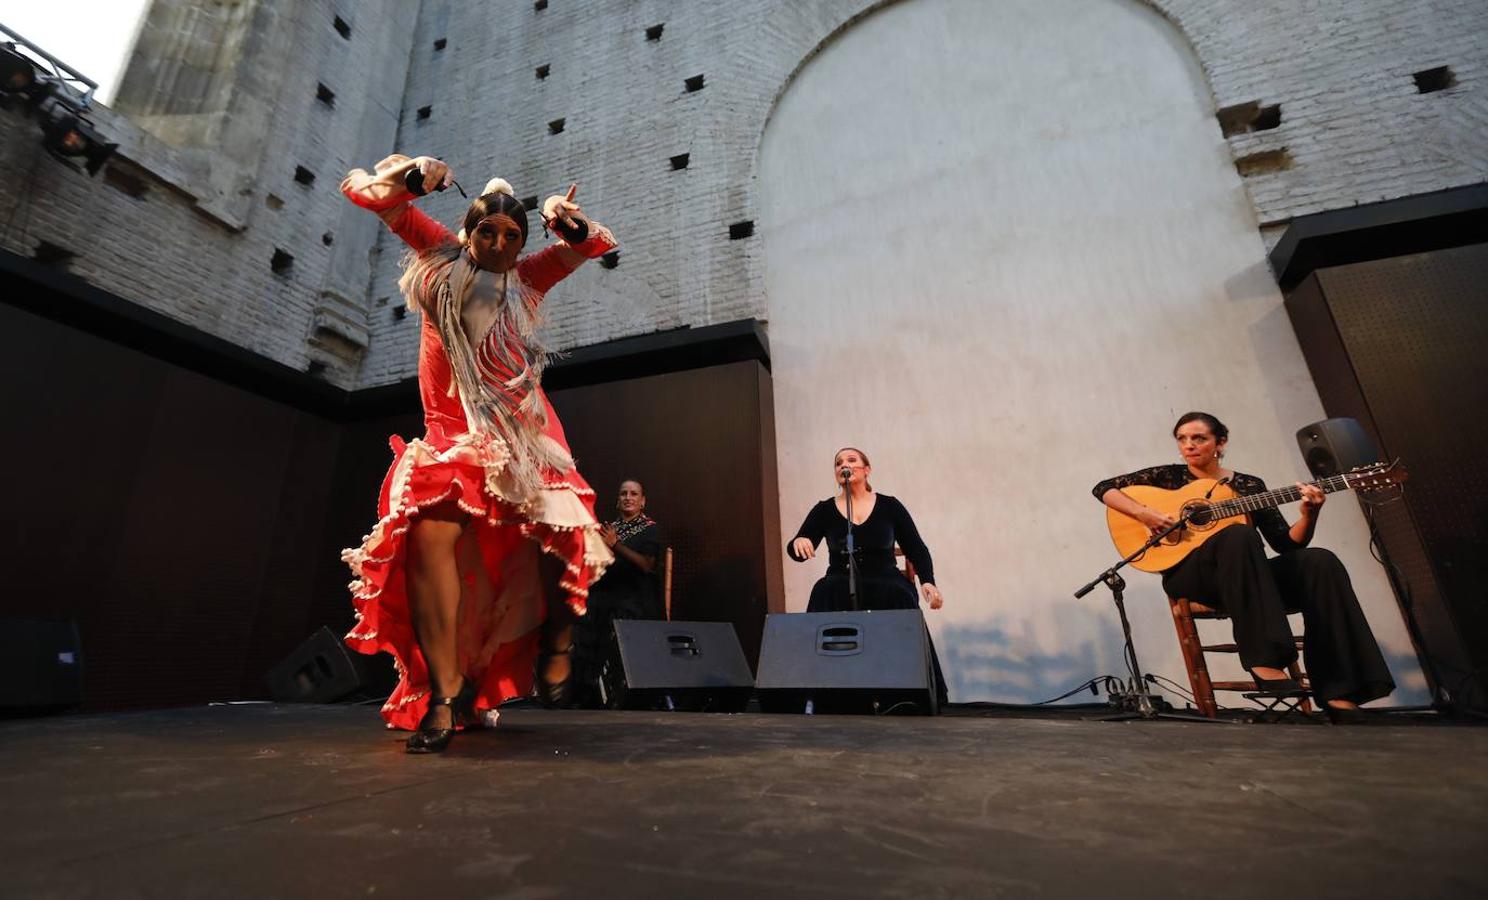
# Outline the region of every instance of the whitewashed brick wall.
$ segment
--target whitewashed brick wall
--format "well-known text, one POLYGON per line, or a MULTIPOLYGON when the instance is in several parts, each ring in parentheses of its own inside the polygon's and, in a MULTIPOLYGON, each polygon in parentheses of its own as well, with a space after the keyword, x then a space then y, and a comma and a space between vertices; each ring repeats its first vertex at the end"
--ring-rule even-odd
MULTIPOLYGON (((523 196, 546 196, 577 180, 587 210, 614 228, 623 245, 618 269, 589 265, 556 292, 549 313, 549 339, 560 349, 685 325, 698 326, 765 314, 755 239, 729 240, 728 225, 756 218, 758 147, 770 110, 796 70, 835 33, 885 4, 880 0, 551 0, 541 12, 531 2, 261 0, 289 24, 266 65, 285 67, 263 164, 238 197, 208 197, 202 159, 165 147, 101 111, 100 125, 124 134, 128 158, 163 177, 142 201, 63 168, 40 152, 36 127, 0 110, 0 200, 9 212, 0 227, 0 247, 29 256, 42 239, 77 251, 71 269, 99 286, 299 369, 324 356, 307 343, 322 292, 336 289, 365 307, 371 345, 361 362, 330 360, 325 376, 343 386, 379 386, 413 374, 416 356, 414 317, 395 318, 397 241, 349 216, 334 186, 345 169, 395 151, 443 156, 469 191, 499 173, 523 196), (268 271, 276 246, 296 257, 288 278, 268 271), (317 80, 337 91, 334 111, 314 101, 317 80), (317 173, 312 189, 292 181, 296 163, 317 173), (350 42, 329 27, 337 13, 354 27, 350 42), (668 158, 689 153, 689 167, 674 172, 668 158), (683 81, 698 74, 706 86, 689 94, 683 81), (646 40, 645 28, 664 24, 660 40, 646 40), (277 211, 265 205, 270 192, 285 201, 277 211), (565 130, 550 135, 548 123, 561 117, 565 130)), ((1273 241, 1291 217, 1488 181, 1487 3, 1477 0, 1161 0, 1152 4, 1183 33, 1208 76, 1217 108, 1250 101, 1281 105, 1281 127, 1230 138, 1236 157, 1285 148, 1290 167, 1246 178, 1259 229, 1273 241), (1411 73, 1450 65, 1457 84, 1438 93, 1418 94, 1411 73)), ((427 210, 448 223, 459 217, 465 203, 451 190, 424 202, 427 210)))

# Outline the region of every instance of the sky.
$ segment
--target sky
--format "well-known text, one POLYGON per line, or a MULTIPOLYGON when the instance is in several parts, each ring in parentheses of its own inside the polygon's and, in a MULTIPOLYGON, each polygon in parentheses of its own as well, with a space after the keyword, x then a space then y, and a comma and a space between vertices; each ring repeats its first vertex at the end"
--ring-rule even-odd
POLYGON ((0 0, 0 23, 100 85, 95 98, 106 105, 113 100, 140 19, 148 4, 148 0, 22 0, 0 0))

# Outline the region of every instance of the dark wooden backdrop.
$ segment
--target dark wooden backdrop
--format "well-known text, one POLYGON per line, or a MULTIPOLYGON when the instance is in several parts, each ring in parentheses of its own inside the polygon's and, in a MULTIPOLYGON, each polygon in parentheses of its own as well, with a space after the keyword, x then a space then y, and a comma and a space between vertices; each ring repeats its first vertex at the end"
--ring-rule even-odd
MULTIPOLYGON (((0 314, 0 377, 8 502, 0 543, 5 582, 0 594, 0 618, 74 619, 81 630, 85 709, 150 707, 266 697, 263 674, 322 624, 342 633, 352 622, 340 549, 356 543, 374 521, 377 489, 391 457, 386 438, 421 434, 417 399, 409 384, 383 391, 372 403, 359 403, 305 374, 278 370, 218 341, 188 333, 66 278, 20 277, 26 261, 7 257, 0 314)), ((634 354, 574 354, 586 365, 584 377, 559 377, 553 395, 582 468, 600 494, 599 512, 610 514, 620 478, 637 477, 646 482, 652 514, 665 525, 675 549, 674 610, 677 617, 734 621, 750 659, 755 660, 764 615, 782 605, 770 378, 761 360, 745 359, 700 366, 695 343, 682 370, 624 378, 626 373, 665 370, 666 347, 647 353, 644 343, 634 354)))

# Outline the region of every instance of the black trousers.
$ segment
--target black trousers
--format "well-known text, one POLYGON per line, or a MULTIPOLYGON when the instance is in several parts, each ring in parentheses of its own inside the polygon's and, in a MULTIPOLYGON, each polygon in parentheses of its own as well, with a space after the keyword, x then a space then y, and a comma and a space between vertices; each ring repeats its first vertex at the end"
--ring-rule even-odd
POLYGON ((1341 562, 1328 549, 1304 548, 1267 560, 1260 535, 1253 527, 1234 525, 1224 528, 1162 576, 1167 595, 1199 601, 1225 613, 1231 620, 1241 663, 1247 670, 1258 666, 1284 668, 1298 657, 1286 617, 1289 612, 1301 612, 1304 620, 1305 662, 1314 695, 1320 700, 1346 700, 1362 703, 1388 695, 1396 687, 1341 562))

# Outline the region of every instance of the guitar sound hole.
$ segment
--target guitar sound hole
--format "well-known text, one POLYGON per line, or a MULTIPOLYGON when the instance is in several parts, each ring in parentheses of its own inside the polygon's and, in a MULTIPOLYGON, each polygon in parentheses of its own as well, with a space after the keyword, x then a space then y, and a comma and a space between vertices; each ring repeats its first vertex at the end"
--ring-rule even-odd
POLYGON ((1207 505, 1197 504, 1188 508, 1189 521, 1190 525, 1196 528, 1201 528, 1210 525, 1214 521, 1213 512, 1207 505))

